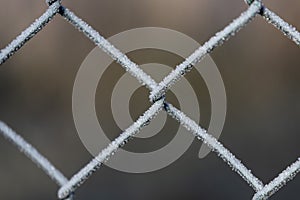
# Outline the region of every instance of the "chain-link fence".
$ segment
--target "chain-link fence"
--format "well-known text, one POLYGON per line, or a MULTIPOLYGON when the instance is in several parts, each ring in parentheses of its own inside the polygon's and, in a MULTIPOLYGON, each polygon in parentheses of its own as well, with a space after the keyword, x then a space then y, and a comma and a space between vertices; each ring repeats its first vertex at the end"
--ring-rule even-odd
POLYGON ((179 80, 187 73, 206 55, 232 37, 255 17, 259 14, 299 46, 300 44, 300 33, 293 27, 283 20, 277 15, 263 5, 262 1, 256 0, 254 1, 246 0, 250 7, 231 23, 206 42, 180 64, 158 84, 135 63, 115 47, 90 26, 78 17, 71 11, 63 6, 60 1, 54 0, 47 0, 49 7, 45 13, 23 32, 5 48, 0 51, 0 64, 2 64, 7 60, 51 21, 58 14, 60 15, 91 40, 125 69, 129 73, 137 79, 141 84, 146 86, 150 91, 149 99, 153 104, 142 116, 104 149, 89 163, 77 173, 68 179, 59 171, 44 157, 33 147, 4 123, 0 122, 0 131, 2 135, 16 146, 44 171, 49 177, 59 185, 58 197, 61 199, 73 198, 73 193, 107 160, 132 137, 140 131, 145 126, 161 111, 165 111, 199 139, 206 144, 238 174, 252 187, 255 192, 253 199, 266 199, 275 193, 289 181, 293 179, 300 170, 300 159, 293 163, 276 178, 268 184, 264 184, 250 170, 216 139, 192 120, 184 113, 169 103, 165 97, 165 93, 179 80))

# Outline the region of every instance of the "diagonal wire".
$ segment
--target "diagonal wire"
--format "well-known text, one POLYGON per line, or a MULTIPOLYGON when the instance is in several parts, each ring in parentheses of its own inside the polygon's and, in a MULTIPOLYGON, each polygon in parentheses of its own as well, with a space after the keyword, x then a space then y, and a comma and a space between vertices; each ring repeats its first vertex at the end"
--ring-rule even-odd
MULTIPOLYGON (((76 17, 73 13, 68 10, 67 9, 68 12, 65 11, 63 14, 64 17, 76 27, 80 30, 84 32, 86 36, 87 36, 92 40, 106 52, 114 59, 118 61, 123 67, 128 70, 128 63, 126 66, 125 62, 120 62, 120 56, 122 59, 122 54, 119 50, 114 47, 107 41, 97 32, 80 19, 76 17)), ((257 191, 263 187, 263 185, 257 178, 253 176, 249 170, 241 164, 242 165, 238 164, 241 162, 236 159, 232 159, 234 160, 229 160, 229 164, 236 168, 234 169, 257 191)), ((247 22, 243 22, 240 24, 245 24, 251 20, 254 16, 261 8, 262 7, 257 7, 257 10, 255 11, 253 16, 249 17, 249 20, 248 18, 243 16, 246 21, 247 22)), ((136 75, 135 70, 131 70, 135 73, 130 72, 132 74, 140 80, 140 82, 145 83, 145 81, 141 81, 138 72, 136 75)), ((148 85, 148 88, 153 89, 157 89, 155 81, 150 80, 152 81, 151 85, 154 87, 152 87, 148 85)), ((240 25, 242 26, 235 31, 232 32, 234 33, 238 31, 243 25, 240 25)), ((127 61, 131 62, 126 56, 126 63, 127 61)), ((233 156, 234 155, 227 150, 230 153, 228 154, 233 156)), ((134 65, 138 68, 138 67, 135 63, 134 65)), ((233 33, 231 33, 230 33, 228 37, 233 33)), ((129 67, 131 64, 130 62, 129 67)), ((224 37, 223 40, 225 40, 224 37)), ((250 10, 252 9, 247 9, 250 10)), ((235 20, 238 21, 240 20, 235 20)))
POLYGON ((63 17, 80 31, 81 31, 91 40, 99 47, 116 61, 128 72, 136 78, 142 85, 146 85, 151 90, 156 87, 156 84, 154 80, 140 68, 137 64, 133 62, 124 54, 98 33, 98 32, 68 9, 64 8, 61 13, 63 17))
POLYGON ((300 171, 300 157, 298 160, 286 169, 281 173, 272 181, 268 184, 264 186, 264 188, 259 191, 254 195, 253 200, 260 200, 267 199, 285 185, 287 184, 287 182, 292 180, 300 171))
MULTIPOLYGON (((132 70, 133 72, 133 76, 138 77, 138 79, 141 77, 142 81, 140 79, 141 83, 150 82, 145 79, 149 77, 151 80, 151 84, 148 84, 148 89, 152 90, 157 88, 157 83, 146 74, 143 74, 144 72, 141 73, 145 76, 141 76, 140 77, 140 73, 135 70, 140 68, 135 64, 136 63, 131 62, 128 58, 111 44, 106 40, 95 30, 79 18, 73 13, 67 9, 63 9, 65 10, 61 14, 73 25, 78 29, 81 31, 97 45, 105 52, 110 55, 113 59, 117 60, 122 66, 127 68, 127 72, 129 70, 127 66, 133 66, 136 68, 132 70), (127 62, 122 62, 118 61, 120 60, 125 56, 125 61, 127 62)), ((77 184, 82 181, 78 180, 81 179, 82 175, 78 176, 80 178, 76 177, 76 181, 70 181, 74 182, 73 184, 69 183, 74 186, 73 190, 71 186, 65 188, 69 188, 69 190, 65 189, 62 189, 65 187, 62 187, 59 193, 59 198, 63 198, 67 196, 70 192, 75 190, 77 188, 76 185, 77 184)), ((250 15, 244 14, 248 17, 243 16, 243 19, 245 19, 245 21, 249 21, 248 16, 250 15)), ((259 6, 255 12, 252 11, 254 14, 257 13, 260 8, 259 6)), ((237 25, 241 28, 242 26, 241 24, 237 25)), ((236 21, 235 25, 236 27, 237 23, 236 21)), ((236 28, 236 32, 238 29, 240 28, 236 28)), ((238 22, 241 23, 241 21, 238 22)), ((87 170, 82 170, 85 171, 87 170)), ((74 177, 77 175, 73 176, 74 177)))
POLYGON ((260 191, 263 187, 263 183, 248 170, 240 161, 215 138, 211 135, 206 132, 206 130, 202 129, 196 122, 189 118, 181 111, 176 108, 172 105, 167 103, 165 103, 165 108, 168 114, 178 121, 182 125, 189 131, 191 131, 197 138, 201 140, 207 145, 215 152, 216 152, 218 156, 224 160, 228 165, 232 167, 233 171, 237 172, 255 191, 260 191))
POLYGON ((217 47, 223 44, 223 42, 230 38, 230 37, 235 35, 238 31, 250 22, 261 9, 262 5, 260 1, 254 1, 249 8, 230 24, 221 31, 207 41, 204 45, 200 47, 191 55, 183 62, 179 65, 168 75, 160 82, 158 87, 153 90, 150 95, 150 101, 154 101, 162 97, 168 88, 176 82, 188 72, 196 63, 200 62, 202 58, 213 50, 217 47))
POLYGON ((299 46, 300 46, 300 35, 299 31, 297 31, 295 27, 291 26, 290 24, 286 22, 280 17, 278 15, 271 11, 267 8, 266 7, 263 11, 263 16, 268 22, 272 24, 278 29, 286 36, 294 42, 299 46))
POLYGON ((103 162, 107 161, 110 157, 132 137, 139 132, 144 126, 148 125, 153 118, 162 110, 163 106, 163 99, 156 102, 141 116, 139 118, 135 123, 128 128, 118 137, 114 141, 109 144, 107 148, 103 149, 93 160, 84 167, 70 179, 71 180, 59 189, 58 195, 61 200, 67 197, 82 184, 98 169, 99 169, 103 162))
MULTIPOLYGON (((65 7, 61 13, 64 18, 79 30, 81 31, 98 46, 120 64, 127 71, 141 82, 142 84, 147 86, 150 90, 154 90, 153 93, 157 90, 157 85, 154 80, 141 69, 136 63, 132 62, 129 58, 116 48, 104 38, 94 29, 68 9, 65 7)), ((221 32, 219 33, 203 46, 198 49, 207 48, 205 53, 203 52, 205 55, 211 51, 217 46, 221 45, 228 38, 233 35, 250 21, 260 9, 261 3, 257 1, 244 13, 221 32)), ((186 61, 183 65, 187 65, 192 64, 187 60, 194 60, 194 62, 198 62, 201 59, 194 54, 193 53, 186 61)), ((160 98, 164 94, 160 94, 154 99, 156 100, 160 98)), ((202 53, 197 51, 194 53, 202 53)), ((185 67, 191 67, 190 65, 185 67)))
POLYGON ((4 123, 4 122, 0 121, 0 134, 4 136, 4 138, 8 140, 17 147, 19 148, 19 150, 23 153, 39 167, 57 184, 60 186, 62 186, 67 183, 68 180, 65 177, 62 173, 58 170, 42 155, 30 144, 27 142, 19 135, 4 123))
MULTIPOLYGON (((260 16, 261 14, 265 19, 279 30, 286 36, 294 42, 299 46, 300 44, 300 34, 298 30, 297 32, 297 29, 285 21, 279 16, 278 15, 267 8, 263 6, 260 12, 260 16)), ((253 4, 253 0, 245 0, 245 2, 249 5, 253 4)))
MULTIPOLYGON (((247 11, 218 33, 202 46, 198 49, 165 78, 162 82, 158 84, 148 75, 126 56, 112 45, 96 31, 70 11, 60 6, 60 0, 46 0, 49 6, 48 10, 5 48, 0 51, 0 64, 2 64, 37 33, 59 12, 64 18, 81 31, 97 45, 121 65, 127 71, 145 85, 151 90, 150 99, 156 102, 140 118, 105 149, 93 160, 76 174, 69 181, 45 158, 35 149, 5 124, 0 121, 0 133, 14 144, 23 152, 35 163, 43 169, 58 185, 62 186, 59 192, 59 197, 63 198, 71 196, 72 192, 76 189, 96 171, 101 165, 106 160, 121 146, 144 126, 148 124, 155 115, 162 109, 163 99, 158 101, 156 100, 162 98, 167 89, 186 73, 207 54, 223 43, 251 21, 257 13, 261 14, 268 22, 272 24, 298 45, 300 45, 300 33, 276 14, 263 6, 259 0, 246 0, 247 4, 251 4, 247 11)), ((209 146, 241 176, 257 192, 252 199, 266 199, 276 192, 289 181, 293 179, 300 170, 300 159, 285 170, 275 179, 265 186, 263 186, 262 182, 257 178, 230 152, 219 142, 193 121, 182 112, 171 105, 165 102, 164 106, 168 113, 176 119, 196 136, 209 146)))
POLYGON ((17 51, 28 41, 33 37, 46 26, 48 22, 52 20, 55 15, 59 12, 60 4, 60 2, 54 2, 41 17, 40 17, 18 36, 13 40, 10 44, 0 51, 0 65, 4 63, 6 61, 17 51))

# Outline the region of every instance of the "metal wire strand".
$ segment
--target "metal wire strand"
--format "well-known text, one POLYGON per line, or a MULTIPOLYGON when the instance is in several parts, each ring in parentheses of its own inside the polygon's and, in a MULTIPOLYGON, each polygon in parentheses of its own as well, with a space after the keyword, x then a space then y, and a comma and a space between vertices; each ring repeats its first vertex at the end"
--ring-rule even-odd
POLYGON ((281 173, 272 181, 268 184, 264 186, 264 188, 259 191, 254 195, 253 200, 262 200, 267 199, 272 195, 281 189, 281 188, 287 184, 287 182, 292 180, 300 171, 300 158, 281 173))
POLYGON ((98 32, 68 9, 65 8, 61 14, 65 19, 80 31, 81 31, 100 48, 110 56, 116 61, 128 72, 138 80, 141 84, 146 86, 151 90, 153 90, 156 86, 156 84, 154 80, 140 68, 137 64, 133 62, 124 54, 98 33, 98 32))
POLYGON ((287 37, 297 44, 299 47, 300 45, 300 34, 298 30, 294 27, 288 23, 283 20, 283 19, 273 12, 267 8, 265 8, 262 15, 267 21, 273 25, 279 30, 287 37))
MULTIPOLYGON (((299 46, 300 44, 300 34, 298 30, 294 27, 285 21, 279 16, 275 13, 270 10, 264 6, 263 6, 260 12, 260 16, 261 14, 268 22, 274 26, 279 30, 286 36, 294 42, 299 46)), ((249 5, 251 5, 252 4, 254 0, 245 0, 245 2, 249 5)))
POLYGON ((154 101, 161 98, 169 88, 187 73, 196 63, 200 62, 202 58, 213 50, 217 47, 222 45, 226 40, 233 36, 243 27, 250 22, 261 9, 262 5, 260 1, 254 1, 250 6, 247 11, 243 13, 231 23, 227 26, 221 31, 207 41, 204 45, 200 47, 191 55, 183 62, 179 65, 168 75, 167 75, 151 93, 149 97, 151 101, 154 101))
POLYGON ((28 41, 32 38, 49 23, 58 12, 69 22, 115 60, 127 71, 144 85, 150 89, 150 100, 155 103, 133 124, 103 150, 89 163, 84 167, 68 181, 54 166, 33 147, 4 123, 0 121, 0 133, 17 147, 29 158, 36 164, 53 180, 61 187, 58 192, 59 198, 63 199, 68 198, 72 198, 74 192, 84 182, 107 160, 129 139, 136 134, 154 118, 164 107, 168 114, 177 120, 186 128, 215 151, 218 155, 256 191, 253 200, 266 199, 276 192, 288 182, 293 179, 300 170, 300 158, 285 170, 276 178, 268 184, 264 186, 262 182, 256 177, 228 150, 212 136, 203 129, 194 121, 189 118, 182 112, 170 104, 166 103, 163 98, 166 91, 183 76, 198 62, 206 55, 222 44, 250 22, 258 13, 290 39, 300 46, 300 32, 262 4, 260 0, 244 0, 249 4, 249 8, 231 23, 200 47, 190 56, 158 84, 135 63, 131 61, 128 57, 111 44, 94 29, 68 9, 61 6, 61 0, 45 0, 49 7, 45 13, 33 23, 5 48, 0 51, 0 65, 6 61, 28 41))
POLYGON ((206 130, 202 129, 196 122, 189 118, 181 111, 176 108, 172 105, 171 104, 165 103, 165 110, 166 108, 168 114, 175 119, 189 131, 191 131, 196 137, 202 141, 211 148, 215 152, 216 152, 218 156, 224 160, 228 165, 232 167, 232 170, 238 173, 255 191, 258 191, 262 189, 264 185, 263 184, 258 178, 254 176, 250 170, 249 170, 227 149, 218 141, 211 135, 206 132, 206 130))
POLYGON ((19 135, 3 122, 1 120, 0 122, 0 134, 4 136, 4 138, 8 140, 13 144, 23 153, 39 167, 57 184, 60 186, 62 186, 68 182, 67 178, 58 170, 42 155, 30 144, 27 142, 19 135))
POLYGON ((61 187, 58 193, 58 198, 63 199, 67 197, 81 185, 98 169, 99 169, 103 162, 107 161, 110 157, 132 137, 139 132, 144 126, 148 125, 153 118, 162 110, 163 106, 163 101, 165 100, 160 100, 155 103, 141 116, 139 118, 135 123, 128 128, 118 137, 114 141, 109 144, 107 148, 103 149, 93 160, 84 167, 70 179, 70 181, 66 183, 63 187, 61 187))
POLYGON ((3 49, 0 52, 0 65, 4 63, 6 61, 16 52, 28 41, 32 38, 47 25, 47 23, 51 21, 55 15, 59 12, 60 2, 54 2, 41 17, 40 17, 25 30, 15 39, 7 46, 3 49))

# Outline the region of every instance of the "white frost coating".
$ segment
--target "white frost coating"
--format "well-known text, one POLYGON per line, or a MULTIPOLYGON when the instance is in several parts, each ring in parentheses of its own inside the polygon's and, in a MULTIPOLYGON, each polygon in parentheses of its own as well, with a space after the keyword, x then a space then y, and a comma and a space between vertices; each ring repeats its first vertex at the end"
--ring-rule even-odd
MULTIPOLYGON (((253 2, 250 6, 247 11, 214 36, 201 47, 200 47, 190 56, 158 84, 137 65, 119 50, 112 45, 95 30, 73 13, 67 9, 60 9, 60 0, 45 0, 50 6, 46 12, 6 47, 0 51, 0 66, 17 51, 29 40, 34 37, 59 11, 64 18, 81 31, 98 46, 120 64, 127 71, 145 85, 151 90, 150 99, 152 101, 157 101, 134 124, 127 129, 106 148, 99 153, 99 155, 83 168, 68 181, 54 166, 33 147, 11 129, 7 125, 0 121, 0 134, 10 141, 35 163, 44 170, 46 174, 50 177, 61 187, 58 193, 59 198, 72 197, 72 193, 98 169, 102 163, 109 159, 112 155, 132 137, 151 121, 162 108, 164 99, 159 100, 167 90, 205 56, 232 36, 245 26, 254 18, 257 13, 261 11, 264 18, 282 32, 290 39, 300 46, 300 33, 277 15, 262 5, 260 0, 246 0, 247 4, 253 2)), ((165 103, 165 107, 168 113, 177 120, 197 137, 210 147, 236 172, 257 192, 254 196, 252 200, 266 199, 275 193, 289 181, 293 179, 300 170, 300 158, 266 186, 257 178, 228 150, 212 136, 203 129, 195 122, 189 118, 182 112, 171 105, 165 103)))
POLYGON ((158 87, 153 90, 150 95, 150 99, 152 102, 162 97, 168 88, 176 82, 207 54, 217 47, 223 44, 223 42, 230 38, 232 36, 236 34, 239 30, 250 22, 260 10, 262 5, 260 1, 254 1, 250 7, 236 19, 230 24, 221 31, 207 41, 204 45, 200 47, 182 63, 175 68, 177 69, 174 70, 160 82, 158 87))
POLYGON ((232 170, 238 173, 255 191, 260 191, 263 187, 263 183, 250 172, 252 171, 249 170, 228 150, 219 142, 211 135, 209 134, 191 119, 187 117, 184 113, 177 109, 173 106, 171 104, 167 104, 166 108, 169 115, 170 115, 178 121, 189 131, 191 131, 197 138, 201 140, 207 145, 215 152, 217 153, 219 157, 223 159, 228 165, 232 167, 232 170))
POLYGON ((265 8, 264 11, 263 15, 266 20, 270 23, 272 24, 278 29, 286 36, 290 39, 294 41, 297 45, 300 45, 300 33, 296 30, 297 29, 286 22, 276 14, 268 9, 269 8, 265 8))
POLYGON ((57 14, 59 10, 60 4, 59 2, 55 2, 50 6, 49 7, 45 13, 33 23, 5 48, 0 51, 0 65, 4 63, 11 56, 17 51, 29 40, 33 37, 53 18, 55 14, 57 14))
POLYGON ((56 169, 47 159, 43 156, 31 145, 27 142, 4 123, 0 120, 0 134, 1 134, 8 140, 20 149, 21 152, 23 153, 37 165, 54 181, 60 186, 64 185, 68 181, 61 172, 56 169))
POLYGON ((89 25, 81 19, 77 17, 74 13, 67 9, 65 9, 63 13, 64 18, 79 30, 81 31, 98 46, 105 52, 109 55, 116 61, 127 71, 133 76, 140 82, 144 85, 145 85, 151 90, 156 87, 156 82, 140 68, 137 64, 133 62, 124 54, 119 50, 116 48, 108 41, 89 25))
POLYGON ((102 163, 106 161, 121 147, 133 136, 136 134, 154 118, 158 113, 158 112, 162 110, 163 104, 163 100, 160 100, 155 103, 141 116, 139 118, 135 123, 128 128, 118 137, 99 153, 97 157, 96 157, 76 174, 72 177, 68 183, 61 187, 58 193, 58 198, 63 199, 67 197, 82 184, 100 167, 102 163))
POLYGON ((261 200, 269 198, 272 195, 285 185, 286 185, 287 182, 292 180, 300 171, 300 157, 298 160, 281 173, 272 181, 268 184, 261 190, 254 195, 253 200, 261 200))

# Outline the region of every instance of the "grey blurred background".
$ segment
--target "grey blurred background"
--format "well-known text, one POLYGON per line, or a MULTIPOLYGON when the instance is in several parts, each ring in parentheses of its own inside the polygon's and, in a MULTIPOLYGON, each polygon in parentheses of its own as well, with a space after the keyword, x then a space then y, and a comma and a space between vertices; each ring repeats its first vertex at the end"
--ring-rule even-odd
MULTIPOLYGON (((300 124, 298 123, 300 115, 299 71, 300 49, 272 26, 266 23, 261 17, 258 17, 222 47, 216 49, 211 55, 218 67, 224 80, 228 99, 228 111, 224 129, 220 141, 228 148, 265 183, 269 182, 280 172, 297 159, 300 154, 299 141, 300 124)), ((69 178, 92 158, 81 142, 76 132, 72 116, 72 89, 77 71, 84 58, 95 47, 90 41, 60 17, 58 15, 49 25, 0 68, 0 119, 6 122, 31 143, 69 178)), ((195 141, 188 151, 178 160, 170 166, 159 171, 145 174, 127 174, 104 167, 88 180, 76 193, 76 199, 173 199, 207 199, 211 200, 222 199, 250 199, 254 193, 252 189, 220 159, 213 152, 200 161, 197 157, 201 142, 195 141)), ((66 0, 62 3, 89 23, 104 36, 108 37, 129 29, 148 26, 170 28, 184 33, 202 44, 247 8, 243 0, 152 0, 74 1, 66 0)), ((58 188, 48 177, 7 141, 0 138, 0 199, 57 199, 56 192, 58 188)), ((42 14, 47 7, 44 1, 25 0, 1 0, 0 5, 0 48, 4 47, 34 20, 42 14)), ((275 1, 265 0, 265 4, 293 25, 300 28, 300 2, 295 0, 275 1)), ((299 199, 300 178, 299 176, 270 199, 282 199, 286 200, 299 199)), ((204 127, 208 118, 209 114, 203 119, 204 127)))

